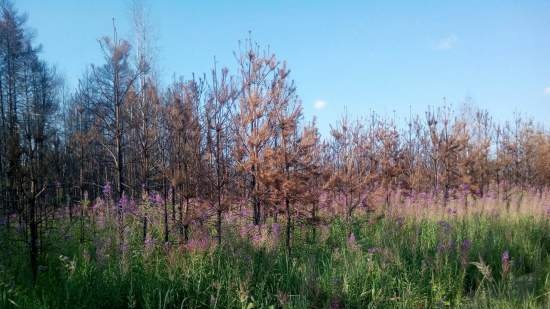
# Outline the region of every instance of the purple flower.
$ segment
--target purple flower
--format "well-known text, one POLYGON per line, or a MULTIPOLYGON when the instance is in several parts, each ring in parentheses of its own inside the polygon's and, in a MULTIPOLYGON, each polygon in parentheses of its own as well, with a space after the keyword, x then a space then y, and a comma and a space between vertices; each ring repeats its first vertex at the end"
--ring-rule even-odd
POLYGON ((506 250, 502 253, 501 260, 503 264, 505 263, 509 263, 510 259, 509 252, 510 251, 506 250))
POLYGON ((438 253, 441 254, 449 252, 452 247, 454 246, 454 242, 452 241, 445 241, 438 243, 437 248, 438 253))
POLYGON ((281 228, 280 224, 276 223, 273 223, 271 229, 273 240, 276 241, 279 239, 281 232, 281 228))
POLYGON ((255 231, 255 233, 253 233, 252 238, 252 242, 257 245, 261 242, 262 238, 262 235, 258 232, 255 231))
POLYGON ((462 267, 464 267, 465 268, 468 264, 469 251, 470 251, 472 244, 472 242, 468 239, 466 239, 462 241, 460 248, 460 259, 462 267))
POLYGON ((401 228, 404 224, 405 222, 405 218, 400 216, 401 217, 398 217, 395 219, 396 223, 398 226, 399 227, 401 228))
POLYGON ((165 202, 164 201, 160 194, 158 193, 156 193, 155 198, 155 203, 160 206, 161 205, 165 202))
POLYGON ((442 229, 444 233, 446 233, 450 232, 450 231, 452 227, 447 221, 442 221, 444 220, 440 221, 439 220, 438 224, 442 229))
POLYGON ((381 253, 382 251, 382 249, 378 247, 370 247, 372 248, 368 248, 367 252, 370 254, 372 254, 381 253))
POLYGON ((471 248, 472 244, 471 240, 467 239, 466 239, 462 241, 461 248, 461 252, 468 252, 471 248))
POLYGON ((474 196, 475 195, 479 197, 481 196, 481 190, 480 189, 476 189, 474 192, 474 196))
POLYGON ((187 245, 187 249, 190 251, 205 251, 209 248, 210 244, 210 243, 209 239, 205 237, 201 237, 200 239, 190 239, 187 245))
POLYGON ((502 271, 502 276, 505 277, 509 273, 510 269, 510 257, 509 252, 510 251, 506 250, 502 253, 501 259, 502 271))
POLYGON ((353 234, 355 233, 351 233, 348 238, 347 240, 347 244, 348 248, 353 249, 351 250, 356 250, 358 248, 355 235, 353 234))
POLYGON ((240 237, 242 238, 246 238, 248 234, 248 227, 246 226, 240 226, 239 231, 240 237))
POLYGON ((129 201, 128 203, 128 199, 127 196, 123 193, 121 198, 120 199, 118 204, 120 208, 124 209, 127 208, 129 201))
POLYGON ((147 249, 151 249, 153 248, 155 243, 153 238, 149 235, 148 234, 145 240, 144 244, 147 249))
POLYGON ((106 182, 106 183, 103 187, 103 194, 106 199, 110 198, 112 194, 112 188, 110 182, 106 182))
POLYGON ((150 203, 153 205, 159 206, 163 205, 164 200, 163 199, 161 195, 157 192, 153 192, 155 193, 150 194, 149 199, 150 203))
POLYGON ((105 201, 100 197, 97 197, 95 201, 92 206, 92 209, 95 210, 99 210, 105 207, 106 205, 105 201))
POLYGON ((129 200, 127 196, 123 193, 118 203, 118 207, 123 211, 132 211, 135 207, 135 203, 133 199, 131 199, 129 200))
POLYGON ((448 208, 447 211, 447 213, 451 215, 455 215, 457 214, 457 210, 454 208, 448 208))

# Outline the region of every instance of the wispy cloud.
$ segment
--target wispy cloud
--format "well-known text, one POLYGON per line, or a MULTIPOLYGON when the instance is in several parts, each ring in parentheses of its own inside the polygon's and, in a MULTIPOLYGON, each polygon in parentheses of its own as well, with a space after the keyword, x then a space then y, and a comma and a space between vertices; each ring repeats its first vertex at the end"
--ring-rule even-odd
POLYGON ((546 87, 545 87, 543 91, 544 95, 549 96, 550 94, 550 86, 546 87))
POLYGON ((322 100, 318 100, 314 102, 314 108, 318 110, 321 110, 325 108, 327 104, 326 101, 322 100))
POLYGON ((443 51, 444 50, 449 50, 454 48, 458 42, 458 38, 456 35, 452 34, 447 36, 440 39, 436 42, 435 49, 443 51))

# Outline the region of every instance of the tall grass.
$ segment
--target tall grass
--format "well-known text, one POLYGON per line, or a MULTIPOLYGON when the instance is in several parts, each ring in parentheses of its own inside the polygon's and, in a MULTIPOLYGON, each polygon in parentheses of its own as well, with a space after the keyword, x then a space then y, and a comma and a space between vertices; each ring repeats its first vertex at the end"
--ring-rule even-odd
MULTIPOLYGON (((121 251, 115 242, 79 241, 79 237, 65 238, 49 247, 44 256, 38 281, 33 288, 26 252, 23 247, 2 250, 0 264, 0 308, 289 308, 427 308, 460 307, 493 308, 550 307, 550 223, 543 217, 496 218, 485 216, 471 216, 443 221, 428 219, 393 219, 389 217, 376 220, 357 220, 350 226, 338 221, 325 229, 300 228, 294 234, 292 256, 287 255, 286 250, 273 238, 269 245, 253 243, 237 234, 229 234, 221 248, 193 248, 151 243, 144 245, 140 240, 139 228, 129 230, 129 244, 121 251), (503 255, 506 251, 509 255, 509 264, 503 255)), ((106 240, 111 238, 107 229, 98 232, 96 238, 106 240)))

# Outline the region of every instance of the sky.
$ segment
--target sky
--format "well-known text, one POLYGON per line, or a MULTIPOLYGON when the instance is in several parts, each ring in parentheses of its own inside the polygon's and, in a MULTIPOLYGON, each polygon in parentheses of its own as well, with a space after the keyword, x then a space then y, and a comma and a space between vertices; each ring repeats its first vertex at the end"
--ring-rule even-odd
MULTIPOLYGON (((250 32, 253 39, 275 53, 279 59, 286 60, 303 105, 306 120, 315 117, 322 133, 327 135, 330 125, 346 112, 353 117, 367 116, 371 111, 403 121, 411 112, 422 115, 428 107, 442 105, 443 99, 456 108, 466 101, 487 110, 499 121, 511 120, 516 112, 550 127, 550 1, 325 1, 291 0, 273 1, 143 0, 150 13, 148 17, 153 29, 157 71, 165 84, 175 77, 208 73, 215 59, 219 66, 236 67, 234 52, 239 49, 239 42, 248 38, 250 32)), ((29 16, 28 27, 36 33, 36 42, 43 44, 43 58, 56 65, 69 87, 73 87, 89 64, 102 62, 98 38, 112 33, 112 18, 116 19, 119 35, 132 39, 130 0, 96 0, 92 1, 56 0, 16 0, 16 7, 29 16)))

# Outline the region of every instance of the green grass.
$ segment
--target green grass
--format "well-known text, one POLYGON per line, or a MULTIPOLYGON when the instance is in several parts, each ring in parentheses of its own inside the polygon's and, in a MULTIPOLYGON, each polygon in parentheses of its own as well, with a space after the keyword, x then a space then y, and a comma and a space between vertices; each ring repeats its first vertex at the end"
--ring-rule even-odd
POLYGON ((550 308, 550 225, 547 219, 527 217, 513 219, 477 217, 450 221, 451 228, 447 231, 443 223, 431 220, 418 222, 406 221, 401 225, 396 220, 386 219, 368 223, 359 220, 350 226, 336 221, 327 232, 312 233, 310 228, 296 229, 292 253, 289 257, 282 245, 271 248, 257 247, 235 235, 226 235, 224 247, 204 252, 188 252, 176 246, 166 248, 163 244, 145 250, 139 241, 138 226, 127 235, 132 239, 125 255, 119 254, 116 245, 108 246, 106 252, 98 252, 96 246, 106 243, 87 241, 80 245, 79 237, 55 241, 51 234, 51 245, 44 253, 38 282, 32 287, 26 249, 14 241, 0 253, 0 308, 282 308, 443 308, 447 307, 484 308, 550 308), (506 249, 511 253, 511 272, 503 274, 501 256, 506 249), (471 249, 465 254, 461 246, 465 239, 472 240, 471 249), (347 243, 350 230, 356 236, 356 247, 347 243))

